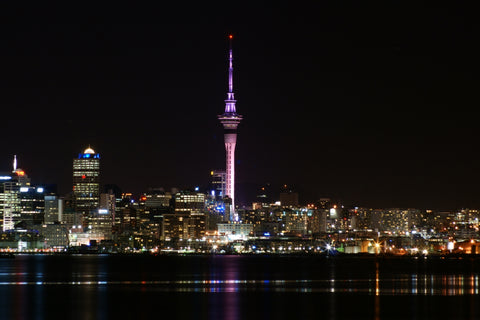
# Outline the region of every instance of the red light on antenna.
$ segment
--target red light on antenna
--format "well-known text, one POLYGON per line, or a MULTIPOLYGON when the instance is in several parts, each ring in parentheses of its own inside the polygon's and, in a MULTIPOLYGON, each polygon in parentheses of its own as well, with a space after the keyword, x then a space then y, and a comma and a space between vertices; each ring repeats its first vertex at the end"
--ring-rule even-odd
POLYGON ((231 33, 229 36, 229 39, 232 39, 233 37, 233 35, 231 33))

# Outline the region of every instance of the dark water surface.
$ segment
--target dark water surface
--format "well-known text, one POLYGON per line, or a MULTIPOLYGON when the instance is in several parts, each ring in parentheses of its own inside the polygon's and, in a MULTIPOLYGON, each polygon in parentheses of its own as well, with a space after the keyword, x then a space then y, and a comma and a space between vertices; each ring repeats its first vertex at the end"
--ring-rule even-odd
POLYGON ((79 255, 66 256, 56 255, 19 255, 14 259, 0 258, 0 317, 4 319, 152 319, 157 318, 180 319, 480 319, 480 258, 449 259, 350 257, 290 256, 125 256, 79 255))

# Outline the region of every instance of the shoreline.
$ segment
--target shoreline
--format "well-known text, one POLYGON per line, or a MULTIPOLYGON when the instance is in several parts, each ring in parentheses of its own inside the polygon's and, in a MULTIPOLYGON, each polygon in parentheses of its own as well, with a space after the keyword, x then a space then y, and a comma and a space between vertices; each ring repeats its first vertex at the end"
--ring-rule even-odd
POLYGON ((153 257, 227 257, 263 257, 267 258, 272 257, 285 257, 320 258, 332 260, 357 259, 393 260, 480 260, 480 254, 458 254, 454 253, 450 254, 409 255, 379 254, 360 253, 352 254, 337 253, 333 254, 317 253, 235 253, 181 253, 177 252, 159 253, 142 252, 140 253, 115 253, 93 252, 11 252, 7 253, 0 253, 0 259, 13 258, 17 256, 39 255, 50 256, 110 256, 153 257))

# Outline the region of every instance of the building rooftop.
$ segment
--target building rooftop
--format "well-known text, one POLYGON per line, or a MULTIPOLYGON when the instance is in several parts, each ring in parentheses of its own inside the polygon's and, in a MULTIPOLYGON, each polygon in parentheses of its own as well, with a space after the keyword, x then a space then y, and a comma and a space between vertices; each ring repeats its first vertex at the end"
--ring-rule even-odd
POLYGON ((95 151, 89 146, 88 148, 84 150, 84 154, 95 154, 95 151))

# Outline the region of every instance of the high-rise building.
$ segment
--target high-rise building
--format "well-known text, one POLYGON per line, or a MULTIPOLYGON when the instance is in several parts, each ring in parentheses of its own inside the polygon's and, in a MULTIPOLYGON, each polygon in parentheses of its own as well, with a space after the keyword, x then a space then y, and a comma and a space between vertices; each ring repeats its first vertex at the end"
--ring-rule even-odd
POLYGON ((233 65, 232 42, 233 35, 229 35, 230 42, 229 55, 229 83, 228 87, 227 98, 225 101, 225 112, 218 117, 224 128, 224 138, 226 153, 226 192, 225 196, 231 197, 231 210, 232 216, 231 220, 237 220, 235 216, 235 150, 237 134, 237 128, 242 119, 241 115, 237 114, 236 109, 236 101, 234 97, 233 86, 233 65))
POLYGON ((180 191, 175 196, 175 213, 205 214, 205 194, 200 192, 180 191))
POLYGON ((101 193, 100 196, 99 209, 90 214, 89 219, 89 228, 92 233, 98 235, 99 238, 103 238, 104 240, 108 240, 112 238, 112 232, 114 224, 115 218, 115 197, 113 193, 101 193))
POLYGON ((172 198, 172 194, 170 192, 166 192, 161 188, 150 188, 144 195, 143 201, 145 202, 145 207, 150 208, 160 208, 162 209, 170 207, 171 202, 172 198))
POLYGON ((200 239, 205 235, 206 225, 205 202, 206 198, 205 194, 198 192, 182 191, 175 195, 175 214, 163 214, 164 219, 162 235, 165 240, 177 238, 180 239, 200 239))
POLYGON ((23 228, 32 229, 37 225, 41 225, 44 221, 45 205, 45 200, 44 187, 36 186, 22 186, 19 191, 18 196, 20 200, 20 220, 22 223, 23 228))
POLYGON ((215 197, 221 198, 225 197, 226 193, 226 171, 224 170, 212 170, 211 173, 211 189, 210 191, 212 196, 215 197))
POLYGON ((283 207, 296 207, 299 205, 298 200, 298 193, 287 187, 285 184, 280 193, 280 202, 283 207))
POLYGON ((17 167, 17 161, 16 156, 14 156, 13 165, 13 171, 10 173, 0 174, 0 218, 2 219, 1 223, 3 231, 14 229, 16 223, 20 222, 22 218, 22 202, 20 192, 28 189, 30 185, 30 180, 24 171, 17 167))
POLYGON ((100 188, 100 155, 91 148, 89 147, 83 151, 85 152, 79 154, 78 157, 73 160, 73 207, 75 213, 81 213, 85 218, 97 211, 99 206, 100 188))
POLYGON ((54 223, 62 221, 63 207, 63 199, 59 198, 55 195, 45 195, 45 208, 44 223, 47 224, 54 224, 54 223))

